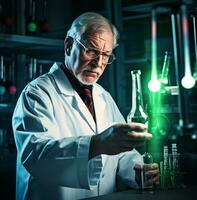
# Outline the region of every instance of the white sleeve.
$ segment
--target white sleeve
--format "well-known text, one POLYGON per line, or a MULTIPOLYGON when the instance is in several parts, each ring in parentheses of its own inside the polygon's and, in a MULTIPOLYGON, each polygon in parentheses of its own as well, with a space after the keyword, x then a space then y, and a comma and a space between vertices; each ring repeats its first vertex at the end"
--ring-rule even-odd
POLYGON ((139 164, 142 165, 143 163, 143 159, 141 155, 137 150, 133 149, 132 151, 128 151, 121 154, 120 154, 118 167, 117 176, 117 181, 119 181, 125 185, 130 188, 138 188, 138 186, 135 180, 135 172, 134 168, 135 164, 139 164))
POLYGON ((46 181, 47 183, 51 183, 68 187, 90 189, 97 184, 99 179, 102 168, 101 155, 89 160, 89 148, 91 136, 70 137, 61 138, 61 139, 54 138, 54 135, 59 135, 59 130, 53 115, 53 107, 46 93, 39 91, 39 88, 31 88, 32 91, 24 90, 19 99, 15 109, 12 121, 15 140, 17 148, 19 161, 25 168, 29 174, 29 175, 42 181, 46 181))

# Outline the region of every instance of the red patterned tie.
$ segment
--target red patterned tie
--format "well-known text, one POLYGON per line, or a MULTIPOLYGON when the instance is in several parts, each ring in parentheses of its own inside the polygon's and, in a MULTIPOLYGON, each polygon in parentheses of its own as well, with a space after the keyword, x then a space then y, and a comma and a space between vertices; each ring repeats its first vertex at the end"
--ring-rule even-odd
POLYGON ((89 110, 92 116, 94 117, 94 109, 93 100, 92 96, 91 91, 89 88, 85 88, 84 91, 84 102, 89 110))

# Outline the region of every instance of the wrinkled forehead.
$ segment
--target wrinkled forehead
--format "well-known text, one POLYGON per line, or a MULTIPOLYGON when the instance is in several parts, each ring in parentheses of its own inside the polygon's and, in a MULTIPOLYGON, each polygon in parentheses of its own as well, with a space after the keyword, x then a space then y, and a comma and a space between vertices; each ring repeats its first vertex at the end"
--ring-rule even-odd
POLYGON ((107 26, 102 26, 104 27, 100 27, 97 29, 90 29, 92 28, 87 29, 85 33, 83 35, 81 39, 87 44, 91 46, 92 47, 101 49, 104 45, 107 51, 112 51, 114 42, 114 36, 112 30, 107 26))
POLYGON ((105 24, 97 25, 95 24, 89 25, 83 34, 81 39, 83 40, 87 40, 92 38, 93 37, 94 37, 99 34, 101 39, 102 39, 102 36, 104 41, 105 39, 105 35, 108 35, 109 36, 108 39, 110 38, 110 40, 114 41, 114 36, 111 28, 108 24, 104 23, 105 24))

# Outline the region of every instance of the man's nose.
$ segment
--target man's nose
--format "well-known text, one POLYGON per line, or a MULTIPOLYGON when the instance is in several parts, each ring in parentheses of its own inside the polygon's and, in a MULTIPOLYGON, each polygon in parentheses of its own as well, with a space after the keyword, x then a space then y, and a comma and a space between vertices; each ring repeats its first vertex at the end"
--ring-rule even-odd
POLYGON ((97 67, 102 67, 103 65, 103 56, 101 53, 99 56, 94 59, 94 61, 97 67))

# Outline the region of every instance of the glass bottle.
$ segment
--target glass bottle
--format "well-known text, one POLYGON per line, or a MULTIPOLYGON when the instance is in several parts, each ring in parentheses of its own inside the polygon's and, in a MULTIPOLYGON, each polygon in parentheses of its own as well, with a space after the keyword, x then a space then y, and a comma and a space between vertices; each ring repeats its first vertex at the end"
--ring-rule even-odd
MULTIPOLYGON (((141 84, 141 71, 139 70, 133 70, 131 71, 132 83, 132 107, 127 117, 127 121, 128 123, 135 122, 146 124, 148 127, 148 116, 144 110, 143 103, 142 93, 141 84)), ((145 176, 146 170, 146 165, 142 166, 141 180, 142 182, 142 189, 148 189, 148 190, 153 188, 153 185, 149 186, 146 186, 145 184, 147 180, 146 179, 146 174, 145 176)), ((147 145, 145 145, 145 152, 142 156, 144 163, 145 164, 149 164, 153 162, 153 158, 151 154, 149 153, 147 149, 147 145)))
POLYGON ((132 106, 130 111, 127 117, 127 122, 129 123, 133 122, 137 122, 142 123, 148 125, 148 117, 144 110, 143 105, 142 93, 141 86, 141 71, 139 70, 133 70, 131 71, 132 83, 132 106))
POLYGON ((141 178, 142 180, 142 189, 145 190, 152 191, 154 187, 152 180, 151 181, 152 182, 148 185, 146 185, 147 181, 148 181, 151 182, 148 180, 152 179, 154 177, 149 177, 148 179, 146 174, 147 170, 147 164, 149 164, 153 163, 153 159, 152 155, 148 152, 147 151, 142 155, 144 163, 144 164, 142 168, 141 178))

